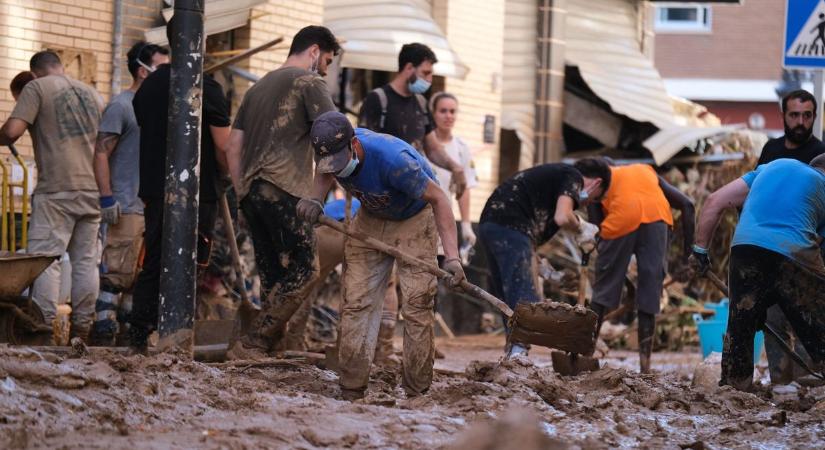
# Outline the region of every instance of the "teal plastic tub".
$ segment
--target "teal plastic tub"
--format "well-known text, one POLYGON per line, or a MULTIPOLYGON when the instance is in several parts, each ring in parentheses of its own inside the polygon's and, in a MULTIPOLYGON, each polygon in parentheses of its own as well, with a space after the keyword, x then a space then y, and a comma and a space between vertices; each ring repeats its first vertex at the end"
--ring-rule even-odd
MULTIPOLYGON (((715 311, 714 316, 709 319, 704 319, 698 314, 693 315, 697 326, 702 354, 703 359, 713 352, 722 352, 724 337, 726 331, 728 319, 728 299, 724 299, 718 303, 705 303, 704 307, 715 311)), ((758 331, 754 338, 754 363, 758 362, 760 358, 764 344, 764 335, 762 331, 758 331)))

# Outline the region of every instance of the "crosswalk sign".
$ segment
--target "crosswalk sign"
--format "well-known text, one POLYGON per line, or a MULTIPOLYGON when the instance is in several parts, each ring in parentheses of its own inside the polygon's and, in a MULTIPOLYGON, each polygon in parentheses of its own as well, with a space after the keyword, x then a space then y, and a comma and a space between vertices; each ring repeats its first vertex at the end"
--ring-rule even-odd
POLYGON ((825 0, 786 0, 785 41, 783 63, 783 67, 790 68, 825 68, 825 0))

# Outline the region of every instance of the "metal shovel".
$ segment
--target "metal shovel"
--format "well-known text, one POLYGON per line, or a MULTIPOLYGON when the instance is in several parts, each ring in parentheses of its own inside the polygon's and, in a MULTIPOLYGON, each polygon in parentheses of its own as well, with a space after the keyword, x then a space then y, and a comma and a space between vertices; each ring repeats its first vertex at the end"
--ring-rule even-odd
MULTIPOLYGON (((506 316, 511 330, 510 339, 518 342, 534 344, 582 354, 591 354, 595 344, 594 338, 597 318, 595 313, 589 310, 555 302, 527 303, 519 303, 514 311, 504 302, 468 281, 462 280, 458 288, 470 296, 486 301, 498 309, 506 316)), ((407 254, 362 232, 347 229, 343 224, 325 215, 320 215, 318 222, 394 257, 408 264, 412 264, 423 269, 441 279, 452 278, 451 274, 431 263, 407 254)))

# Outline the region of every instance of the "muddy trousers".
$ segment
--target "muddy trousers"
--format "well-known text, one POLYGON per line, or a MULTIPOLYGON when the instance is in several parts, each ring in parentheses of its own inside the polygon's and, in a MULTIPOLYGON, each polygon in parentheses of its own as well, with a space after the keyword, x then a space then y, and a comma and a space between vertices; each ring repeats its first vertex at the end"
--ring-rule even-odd
POLYGON ((825 308, 825 277, 816 274, 783 255, 753 245, 737 245, 732 248, 729 268, 730 278, 730 293, 729 320, 723 348, 721 385, 730 385, 741 390, 751 389, 754 363, 753 358, 754 335, 763 325, 769 307, 775 304, 779 306, 796 334, 815 364, 821 364, 825 359, 825 317, 822 313, 825 308))
MULTIPOLYGON (((418 267, 407 264, 354 239, 347 238, 345 245, 345 260, 343 280, 344 307, 342 311, 339 353, 340 383, 344 390, 366 390, 380 326, 385 295, 394 261, 397 267, 402 304, 401 312, 405 318, 402 375, 404 389, 412 396, 428 391, 432 381, 434 357, 434 323, 433 308, 437 282, 435 277, 418 267)), ((432 208, 428 206, 415 216, 403 221, 393 221, 376 218, 362 208, 353 223, 354 229, 366 233, 415 257, 436 265, 436 229, 432 208)))
MULTIPOLYGON (((807 374, 804 369, 792 360, 785 352, 777 340, 771 334, 765 334, 765 349, 769 367, 770 378, 772 384, 787 384, 799 377, 807 374)), ((766 323, 770 325, 785 342, 791 344, 795 351, 811 366, 811 359, 798 339, 792 331, 789 323, 781 309, 778 305, 774 305, 767 309, 766 323)))
MULTIPOLYGON (((71 263, 71 334, 86 339, 93 322, 95 301, 98 293, 99 279, 97 262, 98 244, 97 236, 100 222, 99 200, 97 191, 70 191, 54 193, 38 193, 32 197, 32 208, 31 225, 28 235, 27 252, 59 256, 68 251, 71 263)), ((46 323, 50 324, 56 317, 61 278, 60 263, 55 261, 35 280, 33 288, 33 299, 43 313, 46 323)))
MULTIPOLYGON (((160 275, 162 268, 161 264, 164 204, 163 199, 144 199, 144 219, 145 223, 144 234, 144 241, 145 251, 142 269, 137 278, 133 292, 133 300, 132 311, 129 318, 131 345, 138 347, 144 346, 149 334, 158 327, 160 275)), ((217 213, 217 203, 213 201, 199 203, 198 216, 198 233, 206 239, 211 240, 217 213)), ((208 259, 208 255, 201 255, 203 250, 199 248, 198 261, 208 259)))
POLYGON ((289 194, 270 183, 257 178, 252 184, 248 193, 241 201, 241 208, 248 225, 254 247, 256 263, 261 279, 261 311, 253 321, 243 340, 255 346, 271 349, 277 344, 283 344, 287 323, 308 295, 318 274, 318 261, 315 254, 315 240, 312 226, 297 217, 296 206, 299 199, 289 194))

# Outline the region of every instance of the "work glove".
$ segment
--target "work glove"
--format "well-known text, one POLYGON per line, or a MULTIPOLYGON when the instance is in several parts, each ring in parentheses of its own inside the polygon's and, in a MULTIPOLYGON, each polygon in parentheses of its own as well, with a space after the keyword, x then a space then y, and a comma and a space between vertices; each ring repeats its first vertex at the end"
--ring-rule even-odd
POLYGON ((449 258, 444 261, 443 265, 443 269, 452 275, 452 277, 446 280, 449 286, 452 288, 458 287, 462 281, 466 279, 464 271, 460 261, 458 258, 449 258))
POLYGON ((298 217, 312 225, 316 224, 318 222, 318 218, 323 212, 323 205, 319 200, 310 198, 301 198, 296 205, 296 213, 298 217))
POLYGON ((467 187, 467 180, 465 172, 463 168, 457 168, 451 172, 451 188, 455 193, 456 199, 460 199, 464 192, 467 187))
POLYGON ((711 265, 708 254, 707 249, 701 247, 697 245, 693 245, 691 254, 688 260, 689 265, 696 275, 704 275, 711 267, 711 265))
POLYGON ((461 222, 461 233, 463 244, 462 242, 462 247, 466 246, 470 247, 474 246, 477 240, 477 237, 473 230, 470 222, 461 222))
POLYGON ((104 196, 99 199, 101 210, 101 221, 107 224, 116 225, 119 221, 121 211, 120 204, 111 196, 104 196))
POLYGON ((584 252, 589 253, 597 246, 597 236, 599 232, 599 227, 593 224, 583 220, 580 220, 580 228, 575 240, 580 249, 584 252))

